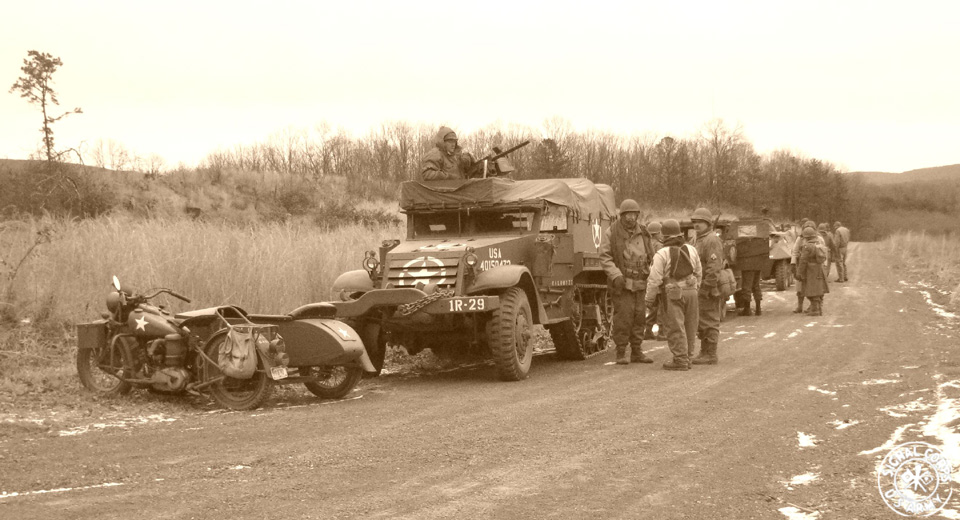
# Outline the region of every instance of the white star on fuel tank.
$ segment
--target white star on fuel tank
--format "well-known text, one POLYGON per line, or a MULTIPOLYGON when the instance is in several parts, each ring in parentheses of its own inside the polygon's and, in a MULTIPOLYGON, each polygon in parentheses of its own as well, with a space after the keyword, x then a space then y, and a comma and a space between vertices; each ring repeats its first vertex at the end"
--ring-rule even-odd
POLYGON ((338 332, 342 335, 344 339, 348 339, 350 338, 349 334, 346 330, 341 327, 342 328, 338 328, 338 332))
POLYGON ((145 331, 145 327, 147 323, 147 321, 144 316, 134 321, 138 324, 136 326, 136 330, 141 330, 145 331))

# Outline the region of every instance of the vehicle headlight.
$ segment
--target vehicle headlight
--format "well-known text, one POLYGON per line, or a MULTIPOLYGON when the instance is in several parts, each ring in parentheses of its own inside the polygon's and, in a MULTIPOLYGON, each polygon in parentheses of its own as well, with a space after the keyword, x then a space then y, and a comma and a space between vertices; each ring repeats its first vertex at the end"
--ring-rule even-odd
POLYGON ((379 261, 376 257, 376 253, 373 251, 366 251, 362 264, 364 269, 369 272, 373 272, 377 269, 379 265, 379 261))
POLYGON ((476 266, 479 260, 477 255, 471 252, 464 256, 464 262, 467 266, 472 268, 476 266))

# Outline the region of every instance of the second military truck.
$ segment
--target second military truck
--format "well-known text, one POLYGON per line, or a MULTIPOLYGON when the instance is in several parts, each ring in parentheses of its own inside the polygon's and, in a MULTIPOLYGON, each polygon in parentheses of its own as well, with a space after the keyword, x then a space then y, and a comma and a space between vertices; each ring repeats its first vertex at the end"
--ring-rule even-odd
POLYGON ((366 252, 361 269, 344 273, 336 281, 333 288, 337 316, 359 330, 376 369, 381 370, 387 343, 401 345, 412 354, 428 347, 439 355, 473 354, 492 358, 501 380, 520 380, 527 376, 533 356, 533 326, 542 325, 550 331, 558 357, 581 360, 607 349, 612 323, 612 305, 598 253, 602 235, 617 214, 612 188, 583 179, 516 180, 495 177, 463 180, 407 182, 401 184, 400 203, 407 225, 405 240, 386 240, 377 251, 366 252))

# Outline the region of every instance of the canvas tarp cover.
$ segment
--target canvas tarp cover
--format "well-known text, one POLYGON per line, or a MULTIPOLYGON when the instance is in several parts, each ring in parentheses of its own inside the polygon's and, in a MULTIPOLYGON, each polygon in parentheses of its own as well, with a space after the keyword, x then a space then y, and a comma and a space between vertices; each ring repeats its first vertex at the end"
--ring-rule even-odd
POLYGON ((409 181, 401 184, 400 205, 403 210, 422 208, 455 208, 465 206, 488 206, 498 204, 521 203, 545 201, 571 208, 582 217, 598 215, 607 220, 616 217, 616 204, 612 189, 606 185, 597 185, 584 178, 559 179, 517 180, 498 178, 478 179, 441 181, 409 181))

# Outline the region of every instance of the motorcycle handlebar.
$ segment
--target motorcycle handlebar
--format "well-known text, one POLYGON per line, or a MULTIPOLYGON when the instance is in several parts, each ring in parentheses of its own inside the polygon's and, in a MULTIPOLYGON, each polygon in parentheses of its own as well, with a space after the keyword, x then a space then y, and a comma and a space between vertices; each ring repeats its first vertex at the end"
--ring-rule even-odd
POLYGON ((191 303, 190 299, 184 296, 179 294, 172 290, 163 288, 153 294, 145 296, 141 296, 143 300, 149 300, 161 294, 166 293, 187 303, 191 303))
POLYGON ((185 302, 186 303, 191 303, 191 299, 190 299, 171 290, 167 290, 168 294, 185 302))

